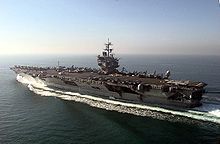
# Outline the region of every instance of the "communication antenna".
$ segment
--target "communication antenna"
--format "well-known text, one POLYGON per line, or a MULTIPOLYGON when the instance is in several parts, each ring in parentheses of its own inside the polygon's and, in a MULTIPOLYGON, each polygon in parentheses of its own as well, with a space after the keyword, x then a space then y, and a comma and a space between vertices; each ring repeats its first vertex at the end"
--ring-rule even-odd
POLYGON ((58 64, 57 62, 58 65, 58 69, 60 66, 60 62, 58 60, 58 64))

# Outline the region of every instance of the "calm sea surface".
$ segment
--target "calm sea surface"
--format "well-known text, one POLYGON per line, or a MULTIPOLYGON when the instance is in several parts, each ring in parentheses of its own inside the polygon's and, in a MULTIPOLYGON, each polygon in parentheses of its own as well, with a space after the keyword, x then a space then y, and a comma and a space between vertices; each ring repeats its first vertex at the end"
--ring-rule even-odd
MULTIPOLYGON (((50 144, 61 143, 81 143, 85 144, 90 143, 119 143, 117 144, 126 143, 171 143, 175 144, 186 143, 216 143, 220 142, 220 124, 207 123, 197 124, 193 124, 154 119, 150 117, 144 117, 127 114, 91 107, 86 104, 63 100, 55 97, 47 97, 36 94, 29 90, 27 86, 16 81, 16 75, 8 68, 16 64, 42 66, 56 66, 59 59, 61 65, 69 66, 73 65, 78 66, 96 67, 96 56, 22 56, 18 57, 6 56, 1 56, 0 59, 0 143, 12 144, 16 143, 20 144, 33 143, 39 144, 44 143, 50 144)), ((141 71, 147 71, 152 74, 155 70, 159 73, 163 73, 167 70, 171 70, 172 79, 187 79, 203 81, 208 84, 207 91, 211 91, 220 92, 220 57, 214 56, 128 56, 122 55, 120 63, 121 67, 125 67, 130 71, 136 70, 141 71)), ((220 93, 206 94, 205 97, 216 100, 214 104, 216 110, 220 109, 220 93)))

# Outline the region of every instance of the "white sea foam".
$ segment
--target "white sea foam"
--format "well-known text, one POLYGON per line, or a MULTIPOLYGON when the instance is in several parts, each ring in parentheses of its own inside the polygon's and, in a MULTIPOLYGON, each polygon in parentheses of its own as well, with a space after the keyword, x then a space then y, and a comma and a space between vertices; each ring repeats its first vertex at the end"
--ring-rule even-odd
POLYGON ((215 110, 208 112, 210 113, 218 117, 219 117, 220 113, 220 109, 215 110))
POLYGON ((47 87, 46 86, 43 81, 37 78, 36 79, 28 75, 24 74, 18 74, 16 78, 17 80, 18 81, 24 84, 27 84, 30 85, 28 84, 33 85, 36 87, 41 88, 47 87))
POLYGON ((49 88, 44 84, 42 80, 32 78, 31 76, 23 75, 17 75, 17 80, 22 83, 27 84, 29 89, 35 93, 44 96, 52 96, 60 98, 66 100, 73 100, 73 101, 85 103, 91 106, 108 110, 112 110, 124 113, 128 113, 136 115, 145 116, 151 116, 156 118, 159 117, 163 117, 160 115, 156 114, 156 115, 149 111, 159 112, 164 114, 169 115, 181 116, 198 120, 207 121, 211 122, 218 123, 220 124, 220 105, 212 105, 206 104, 201 107, 194 109, 190 110, 186 112, 171 110, 158 107, 155 107, 144 105, 128 103, 118 101, 103 99, 104 98, 95 97, 88 95, 83 95, 78 93, 70 92, 66 92, 49 88))

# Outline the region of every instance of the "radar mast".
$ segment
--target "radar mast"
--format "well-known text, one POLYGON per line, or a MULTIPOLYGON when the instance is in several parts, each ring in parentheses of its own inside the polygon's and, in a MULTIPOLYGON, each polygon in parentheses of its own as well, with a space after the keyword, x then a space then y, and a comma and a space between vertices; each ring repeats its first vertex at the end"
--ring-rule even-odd
POLYGON ((106 44, 105 42, 106 48, 104 49, 107 53, 108 58, 109 57, 113 50, 113 49, 109 47, 113 45, 109 40, 109 39, 108 37, 108 42, 106 44))

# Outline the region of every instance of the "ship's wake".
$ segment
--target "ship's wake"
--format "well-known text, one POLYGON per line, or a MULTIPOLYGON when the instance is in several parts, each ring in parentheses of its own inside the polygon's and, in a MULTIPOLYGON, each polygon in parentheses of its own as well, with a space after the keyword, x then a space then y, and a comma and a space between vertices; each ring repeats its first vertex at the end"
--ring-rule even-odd
POLYGON ((26 75, 22 76, 23 75, 17 75, 17 81, 18 81, 24 84, 28 85, 29 90, 30 90, 39 95, 44 96, 51 96, 59 98, 65 100, 79 102, 87 104, 93 107, 95 107, 112 111, 117 111, 123 113, 127 113, 136 115, 141 116, 146 116, 163 120, 173 121, 190 122, 211 122, 215 123, 220 124, 220 104, 216 104, 206 103, 202 106, 198 108, 192 109, 187 111, 183 111, 171 110, 158 107, 155 107, 137 104, 128 103, 111 100, 95 97, 88 95, 84 95, 77 93, 58 90, 50 88, 49 88, 39 79, 26 75))

